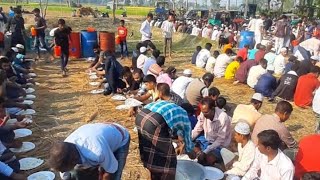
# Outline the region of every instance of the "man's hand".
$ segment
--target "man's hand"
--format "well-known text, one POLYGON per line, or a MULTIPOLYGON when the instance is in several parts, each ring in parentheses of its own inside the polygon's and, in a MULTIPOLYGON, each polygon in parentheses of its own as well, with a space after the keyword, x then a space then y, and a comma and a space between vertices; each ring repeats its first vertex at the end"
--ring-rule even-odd
POLYGON ((27 127, 28 124, 25 122, 16 122, 15 125, 17 128, 23 128, 27 127))

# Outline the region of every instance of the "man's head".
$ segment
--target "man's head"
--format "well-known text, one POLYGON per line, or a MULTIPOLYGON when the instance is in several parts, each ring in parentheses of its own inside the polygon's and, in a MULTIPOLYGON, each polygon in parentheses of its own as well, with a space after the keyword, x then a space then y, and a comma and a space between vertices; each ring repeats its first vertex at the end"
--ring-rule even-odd
POLYGON ((279 116, 281 122, 284 122, 289 119, 290 116, 293 110, 293 108, 291 104, 289 102, 285 101, 280 101, 277 105, 275 109, 275 113, 279 116))
POLYGON ((148 13, 147 17, 147 21, 150 22, 153 20, 153 14, 152 13, 148 13))
POLYGON ((320 57, 318 56, 311 56, 310 59, 313 65, 314 65, 318 62, 320 61, 320 57))
POLYGON ((40 9, 38 8, 36 8, 32 11, 35 16, 40 16, 40 9))
POLYGON ((261 153, 267 156, 273 153, 278 150, 281 145, 282 142, 278 134, 275 130, 271 130, 271 129, 269 130, 265 130, 261 132, 257 135, 258 137, 258 148, 261 153))
POLYGON ((214 79, 214 75, 210 73, 205 73, 202 77, 202 81, 203 80, 205 85, 207 86, 205 87, 209 87, 212 83, 214 79))
POLYGON ((227 102, 227 100, 223 97, 219 96, 216 100, 216 106, 221 109, 222 109, 226 106, 227 102))
POLYGON ((139 51, 140 54, 140 49, 143 45, 144 44, 140 42, 136 44, 136 50, 139 51))
POLYGON ((259 50, 264 51, 266 50, 266 46, 262 45, 260 45, 259 48, 259 50))
POLYGON ((183 75, 187 77, 192 77, 192 71, 190 69, 186 69, 183 71, 183 75))
POLYGON ((135 68, 132 73, 133 80, 137 82, 141 82, 143 77, 143 71, 139 68, 135 68))
POLYGON ((25 47, 23 47, 25 46, 21 44, 17 44, 16 47, 18 50, 18 52, 23 52, 25 47))
POLYGON ((264 20, 266 19, 266 14, 265 13, 261 13, 260 16, 261 19, 264 20))
POLYGON ((265 59, 261 59, 259 62, 259 63, 265 70, 267 67, 267 60, 265 59))
POLYGON ((228 48, 227 50, 226 48, 225 54, 228 54, 226 55, 231 56, 233 53, 232 49, 228 48))
POLYGON ((155 89, 157 84, 156 79, 153 75, 147 75, 143 78, 143 82, 145 85, 147 90, 151 90, 155 89))
POLYGON ((250 45, 249 44, 245 44, 244 47, 244 48, 249 49, 250 47, 250 45))
POLYGON ((248 123, 244 121, 240 121, 235 125, 235 129, 234 138, 237 143, 243 143, 244 141, 248 141, 250 138, 250 127, 248 123))
POLYGON ((176 71, 177 71, 175 67, 171 66, 167 68, 166 72, 169 76, 171 79, 175 79, 176 77, 176 71))
POLYGON ((294 62, 294 63, 298 61, 299 62, 297 59, 298 58, 292 55, 288 58, 289 63, 290 62, 294 62))
POLYGON ((208 98, 209 96, 212 100, 216 101, 220 94, 220 93, 219 89, 215 87, 211 87, 208 91, 208 98))
POLYGON ((174 16, 173 15, 169 15, 168 17, 168 21, 171 22, 175 21, 174 20, 174 16))
POLYGON ((259 42, 256 46, 256 49, 260 49, 261 44, 259 42))
POLYGON ((125 22, 124 20, 120 20, 120 26, 124 26, 125 22))
POLYGON ((287 49, 286 48, 282 48, 281 47, 280 52, 282 56, 286 56, 287 54, 287 49))
POLYGON ((311 73, 315 74, 318 79, 320 72, 320 67, 316 66, 312 66, 310 70, 310 74, 311 73))
POLYGON ((10 61, 7 57, 3 56, 1 56, 0 59, 0 68, 6 71, 10 69, 11 62, 10 61))
POLYGON ((60 143, 55 143, 52 147, 50 151, 50 156, 48 161, 49 167, 57 171, 64 172, 66 172, 71 170, 76 166, 74 165, 78 164, 82 162, 79 162, 80 158, 79 153, 75 145, 71 143, 65 142, 58 142, 60 143))
POLYGON ((144 46, 140 47, 140 51, 139 49, 140 53, 141 54, 147 54, 147 50, 149 50, 144 46))
POLYGON ((95 54, 99 54, 100 52, 100 46, 97 44, 96 43, 93 47, 93 50, 95 54))
POLYGON ((281 18, 283 20, 287 20, 289 18, 285 15, 282 15, 281 18))
POLYGON ((195 115, 195 111, 193 106, 189 103, 185 103, 181 104, 181 107, 187 112, 189 116, 191 116, 195 115))
POLYGON ((201 51, 202 47, 201 46, 197 46, 196 49, 197 52, 201 51))
POLYGON ((59 29, 60 29, 64 28, 65 24, 65 20, 63 19, 59 19, 58 21, 58 25, 59 29))
POLYGON ((158 83, 157 86, 158 95, 160 99, 162 99, 170 97, 170 86, 166 83, 158 83))
POLYGON ((212 44, 210 43, 206 43, 205 46, 206 49, 210 51, 210 50, 212 46, 212 44))
POLYGON ((216 58, 220 55, 219 51, 215 50, 213 53, 213 57, 216 58))
POLYGON ((15 16, 20 17, 22 17, 22 12, 20 8, 15 8, 14 13, 15 11, 15 16))
POLYGON ((214 100, 210 99, 212 98, 206 97, 201 100, 201 112, 204 116, 204 117, 208 119, 213 120, 215 113, 215 104, 214 100))
POLYGON ((236 61, 240 63, 244 62, 243 61, 243 58, 241 56, 237 56, 235 59, 235 61, 236 61))
POLYGON ((254 109, 259 110, 261 108, 264 96, 263 98, 263 95, 260 93, 257 93, 253 94, 253 95, 251 99, 251 104, 256 108, 254 109))
POLYGON ((160 55, 160 50, 156 49, 154 50, 153 50, 152 54, 155 59, 157 59, 160 55))
POLYGON ((156 63, 161 67, 165 64, 165 57, 164 56, 160 56, 156 59, 156 63))

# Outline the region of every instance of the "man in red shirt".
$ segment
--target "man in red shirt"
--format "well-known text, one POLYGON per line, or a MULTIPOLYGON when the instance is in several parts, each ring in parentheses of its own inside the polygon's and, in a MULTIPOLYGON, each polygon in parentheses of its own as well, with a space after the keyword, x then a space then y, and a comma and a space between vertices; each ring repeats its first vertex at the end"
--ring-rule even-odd
POLYGON ((126 39, 127 35, 127 28, 124 26, 125 22, 126 21, 122 20, 120 21, 120 25, 117 30, 118 34, 118 36, 120 39, 121 55, 121 59, 126 58, 124 57, 128 57, 128 52, 126 39))
POLYGON ((256 63, 259 63, 261 59, 263 59, 266 53, 266 46, 262 45, 260 45, 260 47, 258 51, 257 51, 255 55, 255 59, 254 59, 256 63))
POLYGON ((320 134, 315 134, 303 138, 300 142, 298 152, 295 161, 295 175, 296 179, 300 179, 305 173, 312 172, 320 172, 320 168, 319 164, 320 160, 320 155, 319 151, 320 147, 320 134))
POLYGON ((249 44, 245 44, 247 45, 244 45, 244 47, 238 51, 237 56, 244 58, 243 59, 243 61, 246 61, 247 60, 248 50, 250 45, 249 44))
POLYGON ((318 79, 320 71, 320 67, 314 66, 311 68, 311 72, 305 75, 301 76, 298 80, 298 81, 294 97, 294 102, 297 106, 302 107, 304 107, 311 106, 313 98, 313 93, 320 85, 320 83, 318 79))

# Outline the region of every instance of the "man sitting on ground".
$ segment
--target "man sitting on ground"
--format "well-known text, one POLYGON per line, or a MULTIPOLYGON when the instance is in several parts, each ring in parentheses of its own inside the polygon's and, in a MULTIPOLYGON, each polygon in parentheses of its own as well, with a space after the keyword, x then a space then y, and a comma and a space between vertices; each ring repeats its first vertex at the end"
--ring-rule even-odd
POLYGON ((241 63, 239 68, 236 72, 235 77, 236 81, 233 83, 236 84, 240 82, 241 83, 246 83, 249 71, 251 68, 252 67, 257 65, 258 64, 254 61, 252 60, 248 60, 246 61, 242 63, 241 63))
POLYGON ((147 59, 148 59, 147 52, 147 48, 143 46, 140 48, 140 54, 137 60, 137 68, 141 68, 139 69, 143 70, 144 64, 147 59))
POLYGON ((227 66, 225 73, 225 79, 234 79, 236 73, 240 66, 240 63, 244 62, 243 61, 242 57, 238 56, 227 66))
POLYGON ((263 74, 259 79, 256 85, 255 85, 254 89, 256 93, 260 93, 264 96, 267 97, 271 97, 272 94, 277 87, 277 81, 275 77, 269 72, 263 74))
POLYGON ((249 71, 247 80, 247 84, 252 88, 254 88, 254 87, 257 83, 260 77, 268 71, 266 69, 267 65, 267 61, 265 59, 261 59, 259 63, 259 65, 255 66, 252 67, 249 71))
POLYGON ((205 48, 202 49, 198 54, 196 60, 196 66, 202 68, 204 68, 205 67, 208 60, 211 55, 210 50, 212 46, 212 44, 210 43, 206 43, 205 48))
POLYGON ((232 60, 231 56, 233 53, 232 49, 227 49, 225 53, 219 55, 217 58, 214 68, 214 73, 215 77, 221 78, 222 77, 225 75, 225 72, 228 65, 229 64, 233 61, 232 60))
POLYGON ((143 74, 146 75, 147 75, 147 73, 149 69, 150 66, 157 63, 156 62, 157 59, 160 55, 160 51, 156 49, 157 50, 153 50, 152 52, 152 56, 146 59, 146 60, 143 66, 143 74))
POLYGON ((191 79, 192 73, 193 72, 189 69, 185 69, 183 72, 183 75, 179 77, 173 82, 171 87, 172 91, 179 95, 183 100, 185 97, 185 93, 188 85, 193 79, 192 77, 191 79))
POLYGON ((158 96, 160 100, 162 100, 177 104, 179 106, 180 106, 184 103, 181 97, 175 93, 171 91, 170 92, 170 88, 168 84, 164 83, 158 83, 157 86, 158 96))

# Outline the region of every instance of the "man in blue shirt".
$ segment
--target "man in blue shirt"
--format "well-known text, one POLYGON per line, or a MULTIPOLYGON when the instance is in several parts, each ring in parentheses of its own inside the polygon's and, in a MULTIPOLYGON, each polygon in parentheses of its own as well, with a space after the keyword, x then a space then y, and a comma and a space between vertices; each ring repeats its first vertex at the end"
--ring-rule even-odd
POLYGON ((123 127, 118 124, 111 124, 98 123, 94 124, 87 124, 80 127, 67 137, 64 142, 54 144, 51 149, 49 163, 50 167, 58 171, 63 172, 62 179, 78 178, 87 179, 97 179, 99 178, 92 175, 98 175, 98 167, 100 170, 100 176, 101 176, 115 180, 121 180, 122 172, 126 162, 126 158, 129 150, 130 136, 128 131, 123 127))
POLYGON ((146 60, 143 67, 143 74, 146 75, 147 75, 147 73, 149 69, 152 64, 156 64, 156 60, 159 56, 160 55, 160 51, 156 49, 154 51, 153 49, 152 56, 147 59, 146 60))
POLYGON ((254 88, 256 93, 260 93, 264 96, 267 97, 271 97, 272 94, 277 87, 277 82, 275 77, 269 72, 263 74, 259 79, 257 84, 256 84, 254 88))

